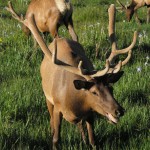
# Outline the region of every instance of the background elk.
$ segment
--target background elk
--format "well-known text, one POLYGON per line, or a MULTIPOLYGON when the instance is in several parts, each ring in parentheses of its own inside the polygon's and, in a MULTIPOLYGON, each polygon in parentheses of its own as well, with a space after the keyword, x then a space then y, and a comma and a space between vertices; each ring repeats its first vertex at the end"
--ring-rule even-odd
MULTIPOLYGON (((95 144, 94 138, 93 125, 93 111, 94 111, 106 117, 111 122, 115 124, 117 123, 120 117, 124 115, 124 110, 115 99, 113 96, 113 92, 110 83, 114 83, 118 81, 123 74, 123 71, 120 72, 121 66, 125 65, 129 60, 131 56, 131 50, 135 44, 137 36, 137 34, 135 31, 133 41, 130 46, 124 49, 120 50, 117 49, 115 34, 115 6, 112 4, 109 9, 109 35, 112 45, 112 50, 111 54, 106 62, 106 67, 102 70, 96 71, 93 66, 91 62, 85 54, 84 50, 80 44, 76 41, 68 40, 64 38, 57 38, 47 47, 43 39, 38 32, 38 30, 34 21, 34 17, 32 16, 25 20, 18 17, 13 10, 11 10, 16 16, 19 20, 29 28, 37 41, 45 55, 41 65, 42 85, 51 119, 50 124, 53 136, 53 144, 54 148, 55 148, 60 138, 60 128, 62 117, 66 119, 68 122, 76 124, 80 127, 80 123, 84 120, 87 126, 89 141, 91 145, 95 144), (124 53, 128 53, 127 58, 123 61, 116 64, 113 63, 116 56, 124 53)), ((83 132, 82 136, 85 141, 85 136, 83 132)))
POLYGON ((126 6, 121 3, 120 0, 117 0, 117 1, 121 6, 122 8, 125 12, 127 20, 130 21, 131 20, 133 15, 135 14, 136 19, 140 24, 140 21, 137 14, 137 10, 142 7, 145 6, 147 6, 148 10, 147 11, 147 23, 149 23, 150 17, 150 0, 132 0, 129 6, 126 6))
MULTIPOLYGON (((73 22, 72 17, 73 9, 70 0, 31 0, 31 1, 28 7, 25 17, 26 19, 34 13, 35 21, 39 31, 44 33, 45 32, 50 32, 53 38, 56 36, 58 36, 58 29, 60 26, 60 25, 64 24, 68 30, 73 40, 77 42, 78 38, 75 32, 73 26, 73 22)), ((30 31, 27 27, 23 25, 23 31, 28 35, 29 35, 30 31)), ((36 42, 34 42, 35 47, 36 46, 36 42)))

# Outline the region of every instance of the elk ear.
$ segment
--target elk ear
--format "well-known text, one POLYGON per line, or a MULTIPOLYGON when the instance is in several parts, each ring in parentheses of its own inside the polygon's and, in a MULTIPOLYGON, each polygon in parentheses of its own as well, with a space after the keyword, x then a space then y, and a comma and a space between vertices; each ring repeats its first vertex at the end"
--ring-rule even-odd
POLYGON ((108 85, 110 83, 114 83, 118 81, 120 79, 124 72, 122 71, 121 71, 117 73, 112 73, 106 74, 103 76, 94 78, 96 79, 98 83, 102 82, 104 85, 108 85))
POLYGON ((106 78, 106 82, 109 83, 114 83, 118 81, 122 76, 124 72, 123 71, 119 71, 121 72, 115 73, 107 74, 106 78))
POLYGON ((89 82, 80 80, 74 80, 73 82, 76 89, 79 90, 84 89, 88 90, 95 84, 93 82, 89 82))

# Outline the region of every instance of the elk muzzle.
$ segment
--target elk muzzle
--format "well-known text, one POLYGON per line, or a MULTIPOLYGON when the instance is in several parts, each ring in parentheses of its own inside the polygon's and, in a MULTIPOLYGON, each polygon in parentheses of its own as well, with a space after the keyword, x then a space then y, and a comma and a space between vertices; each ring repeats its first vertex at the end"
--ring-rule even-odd
POLYGON ((106 116, 108 119, 110 123, 117 124, 119 120, 119 118, 123 116, 125 111, 125 110, 120 106, 111 113, 107 113, 106 116))

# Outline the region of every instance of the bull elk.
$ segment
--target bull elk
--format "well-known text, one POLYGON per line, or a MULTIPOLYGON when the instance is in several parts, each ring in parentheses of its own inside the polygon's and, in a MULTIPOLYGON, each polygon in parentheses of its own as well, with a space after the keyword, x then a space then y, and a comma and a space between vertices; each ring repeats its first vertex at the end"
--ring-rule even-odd
MULTIPOLYGON (((50 120, 50 124, 53 137, 53 147, 56 147, 60 138, 60 127, 62 118, 66 119, 69 122, 78 125, 81 131, 83 140, 86 141, 84 131, 83 133, 81 122, 84 121, 86 122, 89 140, 91 145, 95 145, 93 127, 93 112, 96 112, 104 116, 111 122, 115 124, 117 123, 120 117, 124 115, 124 110, 116 100, 113 96, 113 89, 110 83, 114 83, 118 81, 123 74, 123 71, 120 71, 121 67, 126 64, 129 60, 131 56, 131 50, 135 45, 137 36, 137 32, 134 33, 133 41, 130 46, 124 49, 120 50, 117 49, 116 39, 115 34, 115 6, 112 4, 109 9, 109 35, 112 45, 112 50, 111 54, 107 60, 106 59, 106 64, 103 70, 96 71, 93 66, 91 62, 87 57, 83 48, 78 42, 70 40, 63 38, 55 38, 48 48, 43 39, 40 35, 36 26, 34 19, 34 15, 30 16, 29 18, 24 20, 15 14, 16 18, 30 29, 45 55, 44 56, 41 66, 42 85, 51 119, 50 120), (127 53, 129 54, 124 61, 120 61, 116 64, 112 63, 117 55, 127 53)), ((13 14, 15 12, 12 10, 13 14)))
MULTIPOLYGON (((70 0, 31 0, 31 1, 28 7, 25 17, 27 20, 33 13, 34 15, 35 21, 39 31, 44 33, 45 32, 50 32, 53 38, 56 36, 58 36, 58 28, 63 24, 65 25, 69 32, 73 40, 77 42, 78 38, 75 32, 73 26, 73 22, 72 17, 73 9, 70 0)), ((23 31, 28 35, 30 34, 30 30, 25 26, 23 24, 23 31)), ((36 41, 34 41, 34 45, 36 46, 36 41)), ((11 9, 8 9, 8 11, 11 11, 11 9)), ((12 14, 14 13, 11 14, 14 16, 16 16, 12 14)))
POLYGON ((123 11, 124 9, 126 16, 126 17, 129 22, 131 20, 133 15, 135 14, 136 19, 140 24, 140 19, 139 19, 137 14, 137 10, 142 7, 147 6, 148 10, 147 11, 147 23, 149 23, 150 17, 150 0, 132 0, 129 6, 126 6, 121 3, 120 0, 117 0, 117 1, 121 6, 123 11))

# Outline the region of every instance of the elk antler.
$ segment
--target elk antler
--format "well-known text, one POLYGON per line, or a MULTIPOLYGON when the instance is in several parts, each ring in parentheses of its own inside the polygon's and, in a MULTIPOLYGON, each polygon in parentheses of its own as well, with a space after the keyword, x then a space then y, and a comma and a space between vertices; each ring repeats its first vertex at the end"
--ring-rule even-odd
POLYGON ((109 69, 109 62, 107 59, 106 63, 106 67, 105 69, 101 71, 97 71, 95 74, 89 75, 85 75, 81 72, 84 72, 82 67, 82 61, 79 62, 78 68, 74 67, 59 60, 58 61, 56 57, 57 51, 57 41, 58 40, 54 39, 54 43, 55 49, 53 54, 51 53, 49 49, 45 43, 43 39, 40 35, 38 31, 37 27, 35 23, 34 17, 33 13, 29 18, 28 16, 28 19, 23 20, 23 16, 22 18, 17 15, 15 11, 14 11, 12 6, 10 1, 9 3, 8 1, 8 5, 7 10, 12 14, 14 18, 18 20, 20 22, 27 26, 31 31, 36 40, 40 46, 45 55, 57 65, 59 65, 64 69, 72 73, 79 75, 83 77, 87 80, 91 80, 93 78, 98 76, 102 76, 107 73, 107 72, 109 69))
POLYGON ((114 73, 115 73, 120 70, 117 68, 121 68, 121 66, 125 65, 129 60, 131 56, 131 50, 134 46, 136 42, 137 36, 137 32, 135 31, 134 33, 133 40, 131 44, 131 45, 124 49, 120 50, 117 49, 117 46, 115 32, 115 14, 116 10, 114 4, 112 4, 109 9, 108 11, 109 15, 109 26, 108 31, 109 29, 109 35, 112 46, 112 50, 110 55, 108 59, 111 65, 114 66, 114 60, 115 60, 117 55, 122 54, 128 53, 128 55, 126 59, 122 62, 119 62, 114 68, 110 68, 108 72, 109 73, 113 72, 114 73))
MULTIPOLYGON (((106 61, 106 65, 105 69, 101 71, 97 71, 95 74, 89 75, 84 75, 82 69, 83 71, 82 65, 82 61, 79 62, 78 68, 71 66, 65 63, 60 61, 61 60, 57 60, 56 56, 57 52, 57 41, 55 38, 54 43, 55 49, 54 47, 54 52, 53 56, 49 49, 45 43, 43 39, 40 35, 38 31, 37 26, 36 26, 33 14, 27 19, 23 20, 23 17, 19 17, 15 12, 12 7, 10 1, 8 4, 9 7, 6 9, 12 14, 14 18, 21 22, 29 28, 34 36, 36 40, 40 46, 45 55, 46 56, 51 60, 58 65, 59 65, 64 69, 70 72, 74 73, 83 77, 87 80, 90 80, 96 77, 102 76, 109 72, 110 73, 115 73, 119 71, 122 65, 126 64, 131 56, 131 51, 130 49, 134 46, 136 39, 137 33, 134 35, 136 35, 134 38, 134 42, 130 45, 128 49, 129 49, 128 56, 123 62, 119 62, 114 68, 110 68, 109 65, 109 59, 112 60, 114 56, 118 55, 118 52, 117 54, 113 54, 113 57, 112 57, 107 60, 106 61)), ((115 8, 112 4, 109 10, 110 21, 111 20, 109 24, 109 32, 110 38, 112 42, 112 49, 114 50, 118 50, 116 48, 116 43, 114 31, 115 21, 114 23, 115 17, 115 8)), ((121 53, 125 53, 123 52, 119 52, 119 54, 121 53)), ((115 51, 112 51, 112 52, 113 53, 115 51)), ((126 50, 125 50, 123 51, 128 51, 126 50)))

